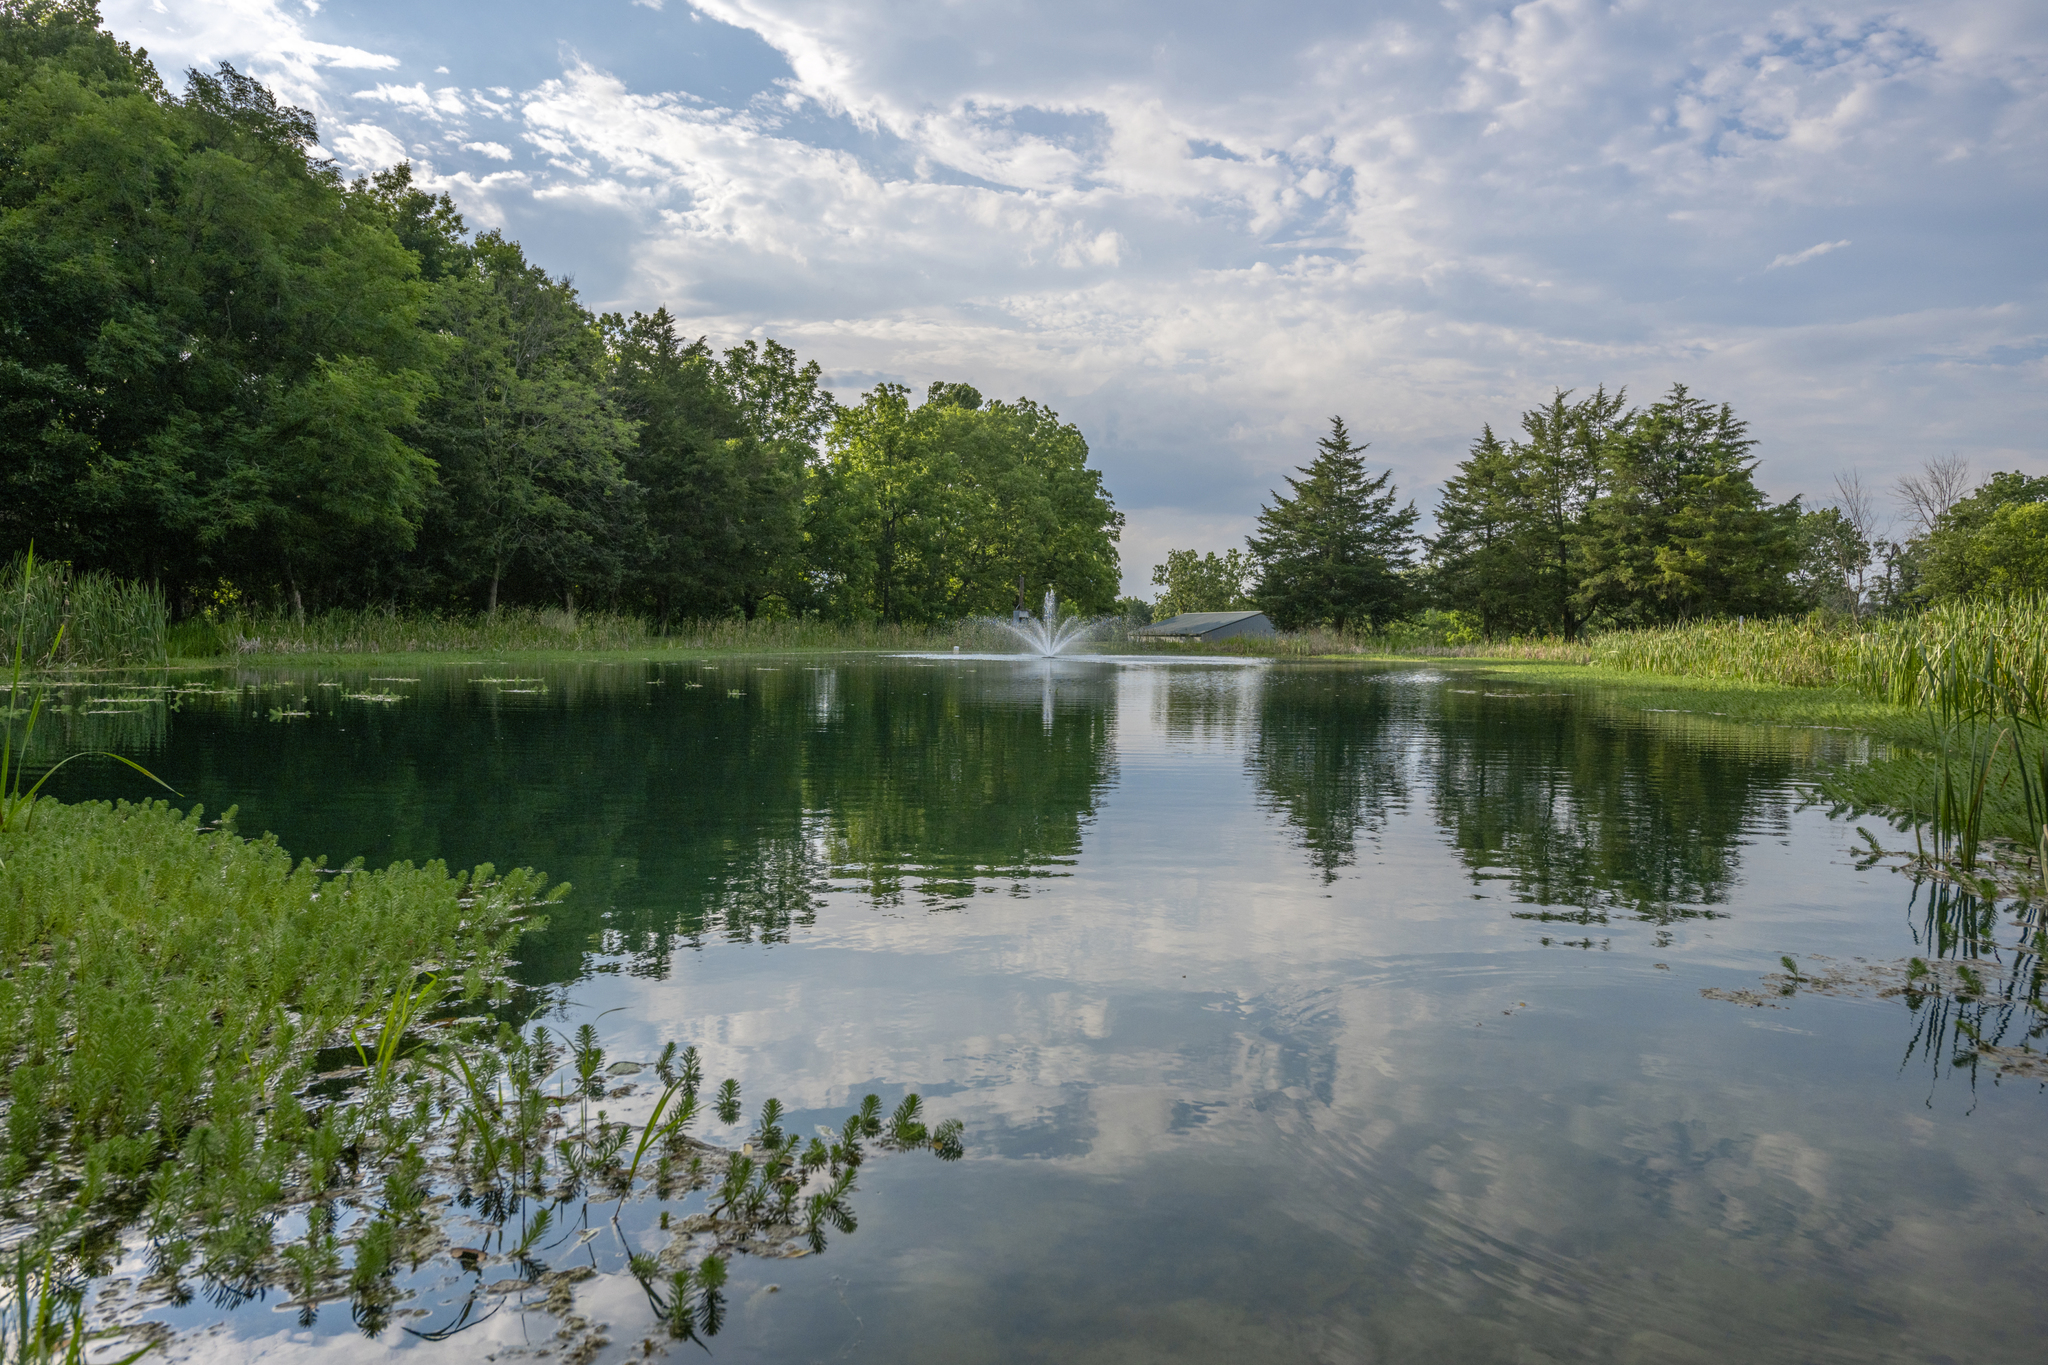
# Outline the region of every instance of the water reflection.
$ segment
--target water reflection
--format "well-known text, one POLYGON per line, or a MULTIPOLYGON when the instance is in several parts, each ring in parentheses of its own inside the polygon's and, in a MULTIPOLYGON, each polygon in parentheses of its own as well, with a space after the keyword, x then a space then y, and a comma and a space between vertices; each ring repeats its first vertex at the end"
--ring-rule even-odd
POLYGON ((1534 909, 1516 912, 1518 918, 1575 926, 1606 926, 1615 915, 1656 923, 1715 916, 1738 872, 1740 847, 1783 826, 1795 798, 1786 785, 1793 765, 1781 752, 1743 753, 1641 724, 1625 724, 1565 696, 1445 688, 1428 771, 1435 817, 1477 882, 1503 882, 1515 898, 1534 909))
POLYGON ((1257 728, 1249 739, 1245 761, 1254 775, 1262 804, 1288 825, 1313 868, 1327 884, 1357 861, 1359 842, 1382 831, 1388 814, 1407 805, 1411 768, 1425 732, 1417 722, 1418 689, 1386 674, 1330 668, 1289 670, 1267 674, 1258 693, 1257 728))

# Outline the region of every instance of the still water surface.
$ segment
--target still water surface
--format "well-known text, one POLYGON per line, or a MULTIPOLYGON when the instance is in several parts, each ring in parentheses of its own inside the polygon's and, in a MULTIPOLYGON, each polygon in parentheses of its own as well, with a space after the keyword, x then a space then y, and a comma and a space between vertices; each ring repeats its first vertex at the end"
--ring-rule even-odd
MULTIPOLYGON (((1957 1066, 1901 1001, 1806 997, 1755 1009, 1701 997, 1702 987, 1751 988, 1787 954, 1887 960, 1927 953, 1924 890, 1849 853, 1855 832, 1809 798, 1815 759, 1853 757, 1853 735, 1751 730, 1471 673, 1335 666, 805 658, 527 668, 459 667, 377 682, 337 671, 248 674, 241 695, 182 703, 155 743, 153 767, 185 793, 304 854, 538 866, 576 889, 523 953, 522 975, 566 1025, 597 1019, 612 1056, 648 1056, 672 1038, 810 1123, 835 1122, 865 1093, 922 1092, 931 1117, 967 1121, 967 1161, 887 1158, 861 1169, 858 1233, 798 1262, 733 1261, 732 1313, 712 1352, 721 1361, 2016 1361, 2048 1358, 2048 1151, 2043 1087, 1957 1066), (267 709, 303 694, 310 717, 271 722, 267 709), (399 703, 344 701, 367 685, 399 703)), ((483 1357, 549 1343, 515 1314, 435 1346, 393 1331, 367 1342, 334 1307, 311 1328, 264 1302, 225 1315, 198 1303, 178 1320, 220 1322, 199 1353, 225 1358, 483 1357)), ((610 1357, 637 1350, 646 1311, 629 1279, 586 1285, 583 1310, 616 1323, 610 1357)), ((74 782, 65 795, 135 794, 109 772, 74 782)))

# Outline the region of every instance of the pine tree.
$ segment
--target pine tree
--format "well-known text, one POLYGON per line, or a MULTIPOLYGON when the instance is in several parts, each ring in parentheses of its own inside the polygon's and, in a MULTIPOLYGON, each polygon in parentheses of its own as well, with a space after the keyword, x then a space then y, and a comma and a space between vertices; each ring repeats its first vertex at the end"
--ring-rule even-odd
POLYGON ((1488 425, 1443 491, 1437 518, 1439 535, 1428 543, 1430 583, 1436 598, 1443 606, 1478 617, 1481 632, 1490 639, 1529 628, 1541 614, 1531 595, 1539 566, 1533 562, 1532 509, 1526 479, 1513 451, 1503 444, 1488 425))
POLYGON ((1573 598, 1580 611, 1624 627, 1719 615, 1770 615, 1797 605, 1790 574, 1800 558, 1798 499, 1772 507, 1754 482, 1753 438, 1728 406, 1712 407, 1676 383, 1665 398, 1635 418, 1629 428, 1605 443, 1605 491, 1592 506, 1578 540, 1587 571, 1573 598))
POLYGON ((1344 628, 1383 625, 1408 611, 1413 597, 1405 577, 1418 514, 1412 504, 1397 511, 1391 469, 1375 477, 1366 472, 1362 446, 1353 446, 1341 417, 1334 417, 1313 461, 1287 480, 1292 496, 1275 495, 1273 506, 1262 508, 1258 533, 1247 542, 1262 571, 1253 599, 1279 626, 1290 629, 1319 623, 1344 628))

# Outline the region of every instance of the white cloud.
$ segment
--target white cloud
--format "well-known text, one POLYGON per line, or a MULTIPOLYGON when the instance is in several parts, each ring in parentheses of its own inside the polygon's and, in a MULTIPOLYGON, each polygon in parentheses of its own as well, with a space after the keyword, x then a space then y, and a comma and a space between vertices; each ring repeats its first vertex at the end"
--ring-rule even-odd
POLYGON ((125 39, 147 49, 169 83, 175 86, 180 71, 231 60, 268 83, 287 99, 320 109, 325 88, 323 73, 330 68, 349 70, 389 70, 399 65, 396 57, 355 46, 318 41, 306 34, 302 22, 271 0, 207 0, 203 3, 167 3, 163 0, 104 0, 100 8, 106 26, 125 39))
POLYGON ((365 99, 411 108, 423 113, 431 113, 434 109, 434 99, 420 82, 409 86, 397 86, 380 83, 370 89, 354 91, 354 98, 365 99))
POLYGON ((1852 244, 1847 240, 1820 243, 1795 253, 1781 254, 1775 257, 1765 269, 1769 270, 1798 265, 1852 244))
POLYGON ((331 137, 334 152, 345 165, 361 173, 383 170, 407 158, 405 144, 395 135, 381 126, 365 123, 344 126, 331 137))
POLYGON ((464 150, 473 151, 496 160, 509 161, 512 156, 511 150, 502 144, 491 141, 473 142, 461 144, 464 150))

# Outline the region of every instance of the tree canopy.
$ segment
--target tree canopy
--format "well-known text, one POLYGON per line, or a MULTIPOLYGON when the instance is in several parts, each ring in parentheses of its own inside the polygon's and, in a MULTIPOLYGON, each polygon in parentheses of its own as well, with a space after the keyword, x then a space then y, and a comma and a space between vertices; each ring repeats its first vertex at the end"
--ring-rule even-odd
POLYGON ((967 384, 936 384, 922 406, 885 384, 842 413, 819 367, 772 339, 748 338, 717 355, 666 309, 595 316, 572 286, 498 231, 472 235, 452 200, 417 181, 407 164, 351 183, 318 156, 315 119, 229 66, 187 73, 183 94, 169 91, 145 56, 105 33, 91 0, 0 0, 0 414, 0 556, 25 548, 157 583, 188 605, 226 578, 248 597, 301 610, 374 601, 454 608, 591 598, 663 618, 804 610, 918 622, 1009 607, 1019 580, 1094 611, 1115 598, 1119 517, 1078 430, 1031 400, 987 403, 967 384))

